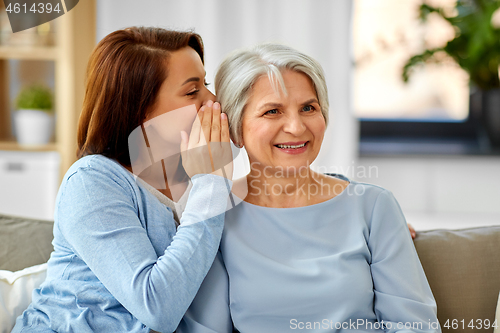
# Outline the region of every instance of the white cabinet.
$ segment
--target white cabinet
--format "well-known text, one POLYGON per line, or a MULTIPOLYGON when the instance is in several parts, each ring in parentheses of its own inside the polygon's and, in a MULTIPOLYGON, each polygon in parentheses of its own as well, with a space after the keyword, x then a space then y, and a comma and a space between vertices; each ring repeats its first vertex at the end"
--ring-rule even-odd
POLYGON ((55 201, 60 181, 60 167, 61 161, 59 153, 54 151, 48 152, 3 151, 2 151, 0 151, 0 214, 13 215, 42 219, 53 220, 55 201))

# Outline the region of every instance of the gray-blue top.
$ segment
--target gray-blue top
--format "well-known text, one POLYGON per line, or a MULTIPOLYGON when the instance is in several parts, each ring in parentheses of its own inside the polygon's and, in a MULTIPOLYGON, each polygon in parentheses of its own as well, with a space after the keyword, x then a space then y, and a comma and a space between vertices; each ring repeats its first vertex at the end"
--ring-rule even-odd
POLYGON ((343 192, 330 200, 309 206, 293 208, 267 208, 243 202, 226 213, 226 220, 219 253, 199 292, 177 331, 182 333, 213 332, 231 332, 233 327, 243 333, 273 333, 302 331, 329 332, 355 331, 364 332, 441 332, 436 314, 436 304, 420 263, 401 209, 391 192, 373 185, 352 181, 343 192))
POLYGON ((66 332, 91 333, 148 332, 152 329, 162 332, 174 331, 196 293, 217 252, 223 228, 223 213, 226 208, 228 192, 224 178, 212 175, 197 175, 192 179, 193 185, 186 207, 177 230, 172 211, 145 188, 137 183, 133 175, 115 161, 100 155, 92 155, 80 159, 67 172, 61 185, 56 204, 53 245, 55 249, 48 262, 47 280, 33 294, 32 304, 18 319, 13 332, 66 332))

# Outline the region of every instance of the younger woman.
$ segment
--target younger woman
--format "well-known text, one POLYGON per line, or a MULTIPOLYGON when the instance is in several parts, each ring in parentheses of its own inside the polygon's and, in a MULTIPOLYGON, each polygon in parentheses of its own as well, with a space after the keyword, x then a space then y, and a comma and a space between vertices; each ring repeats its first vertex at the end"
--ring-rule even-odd
MULTIPOLYGON (((197 156, 188 152, 209 144, 230 142, 227 119, 205 85, 202 41, 199 35, 156 28, 134 28, 112 32, 99 43, 91 56, 88 67, 86 93, 78 131, 78 160, 65 175, 58 194, 55 213, 53 252, 48 263, 47 279, 33 294, 32 304, 18 319, 13 332, 80 332, 173 332, 195 295, 215 256, 221 236, 228 192, 228 179, 212 174, 211 160, 219 160, 227 151, 212 149, 212 156, 197 156), (144 123, 183 107, 201 110, 188 138, 186 132, 182 141, 184 155, 180 174, 191 178, 192 187, 182 218, 176 222, 170 180, 157 190, 131 173, 134 161, 129 152, 129 136, 137 128, 145 130, 144 123)), ((175 158, 168 163, 181 165, 181 158, 175 158)), ((180 143, 181 133, 174 133, 180 143)))

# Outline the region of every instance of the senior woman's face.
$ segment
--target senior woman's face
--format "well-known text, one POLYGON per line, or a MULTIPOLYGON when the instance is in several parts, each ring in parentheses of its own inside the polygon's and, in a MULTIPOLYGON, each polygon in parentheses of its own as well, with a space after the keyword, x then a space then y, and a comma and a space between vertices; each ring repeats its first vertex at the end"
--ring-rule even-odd
POLYGON ((267 76, 260 77, 253 87, 249 101, 245 109, 242 122, 242 132, 243 142, 253 168, 262 169, 266 167, 276 168, 276 171, 292 169, 298 171, 304 167, 308 167, 318 155, 324 135, 326 126, 317 97, 316 92, 310 79, 305 74, 285 69, 282 74, 288 95, 275 93, 267 76))

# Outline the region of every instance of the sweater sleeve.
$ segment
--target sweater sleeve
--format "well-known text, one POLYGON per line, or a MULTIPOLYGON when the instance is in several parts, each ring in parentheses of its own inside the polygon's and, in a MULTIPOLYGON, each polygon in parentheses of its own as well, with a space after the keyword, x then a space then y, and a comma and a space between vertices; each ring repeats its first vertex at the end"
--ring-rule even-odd
POLYGON ((372 255, 371 262, 371 270, 374 287, 375 301, 375 311, 378 322, 384 323, 386 332, 441 332, 436 313, 436 304, 414 246, 404 217, 399 205, 391 192, 384 190, 378 196, 373 209, 369 240, 368 244, 372 255))
POLYGON ((145 325, 154 330, 163 332, 174 331, 197 291, 212 263, 217 251, 223 228, 225 207, 228 195, 228 189, 224 178, 212 175, 201 175, 193 178, 193 185, 183 219, 188 223, 181 225, 163 255, 158 257, 139 218, 143 213, 139 209, 130 183, 123 177, 111 177, 108 172, 87 167, 79 169, 67 179, 60 194, 57 208, 57 226, 77 256, 81 258, 109 291, 129 312, 145 325))
POLYGON ((228 275, 225 268, 222 257, 221 252, 219 251, 194 300, 187 311, 176 331, 178 333, 229 333, 233 332, 233 326, 230 313, 229 302, 229 286, 228 275))

